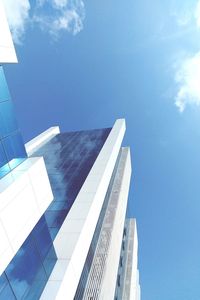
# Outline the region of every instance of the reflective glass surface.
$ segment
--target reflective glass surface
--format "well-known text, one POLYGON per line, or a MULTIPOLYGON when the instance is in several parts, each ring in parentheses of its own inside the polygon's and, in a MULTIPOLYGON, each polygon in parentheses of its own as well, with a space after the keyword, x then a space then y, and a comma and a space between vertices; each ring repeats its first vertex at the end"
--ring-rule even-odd
POLYGON ((0 278, 0 294, 4 288, 8 283, 7 279, 5 275, 4 273, 0 278))
POLYGON ((6 101, 10 99, 10 95, 7 84, 3 70, 3 68, 4 67, 0 66, 0 102, 6 101))
POLYGON ((44 288, 57 259, 53 245, 46 222, 44 215, 39 221, 8 266, 5 271, 0 277, 0 300, 11 299, 18 299, 35 300, 39 298, 44 288), (5 298, 5 293, 11 293, 14 298, 5 298))
POLYGON ((14 111, 13 104, 11 101, 6 101, 1 103, 0 104, 0 138, 2 138, 17 130, 17 124, 14 111))
POLYGON ((0 299, 5 300, 16 300, 16 297, 15 297, 13 292, 12 289, 8 283, 3 290, 2 290, 0 295, 0 299))
POLYGON ((5 165, 7 163, 7 159, 3 145, 0 139, 0 167, 5 165))
POLYGON ((11 134, 5 138, 1 140, 5 151, 8 162, 16 158, 22 158, 26 157, 26 153, 24 145, 22 140, 21 135, 19 132, 14 132, 16 133, 11 134))
POLYGON ((98 155, 111 129, 109 128, 104 129, 85 131, 62 133, 57 135, 33 154, 33 156, 43 156, 54 196, 54 200, 53 201, 45 213, 45 217, 53 240, 54 239, 69 211, 78 193, 86 178, 98 155))
POLYGON ((27 157, 23 141, 20 133, 18 129, 13 106, 10 96, 6 81, 2 67, 0 65, 0 179, 7 174, 18 165, 27 157))
MULTIPOLYGON (((0 300, 8 299, 27 300, 35 300, 39 299, 55 264, 57 259, 53 244, 53 240, 60 228, 76 197, 99 153, 111 129, 96 130, 59 134, 33 154, 33 156, 44 156, 45 161, 54 196, 54 200, 32 231, 4 272, 0 277, 0 300)), ((15 164, 17 155, 23 155, 24 153, 20 143, 18 145, 19 136, 14 137, 15 133, 2 139, 2 148, 9 163, 15 164)))

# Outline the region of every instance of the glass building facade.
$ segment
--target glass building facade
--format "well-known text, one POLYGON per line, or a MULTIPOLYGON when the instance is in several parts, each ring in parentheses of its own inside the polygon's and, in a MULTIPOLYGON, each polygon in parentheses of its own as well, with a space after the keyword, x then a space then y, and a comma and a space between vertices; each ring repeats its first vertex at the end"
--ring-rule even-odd
MULTIPOLYGON (((25 299, 38 299, 44 287, 55 264, 57 259, 53 244, 45 218, 43 215, 18 251, 3 273, 0 277, 0 300, 25 299)), ((13 104, 11 98, 2 66, 0 66, 0 178, 5 176, 20 164, 27 158, 27 155, 21 134, 19 130, 15 116, 13 104)))
POLYGON ((39 156, 43 156, 44 158, 54 196, 53 201, 12 260, 0 278, 0 300, 11 299, 38 300, 47 282, 52 270, 55 265, 57 258, 53 244, 53 242, 76 197, 110 132, 111 128, 105 129, 63 133, 57 135, 34 153, 32 157, 39 156))
POLYGON ((55 251, 53 245, 46 222, 44 215, 39 221, 8 266, 0 278, 0 299, 3 300, 22 299, 35 300, 39 298, 44 288, 57 259, 55 251))
MULTIPOLYGON (((16 63, 17 59, 3 6, 0 0, 0 134, 0 300, 54 300, 109 299, 122 299, 122 282, 129 289, 133 277, 131 268, 126 268, 124 263, 129 262, 132 255, 127 241, 127 226, 123 232, 131 173, 130 149, 121 147, 126 127, 124 118, 117 120, 112 128, 72 132, 60 133, 58 127, 51 128, 25 145, 18 127, 11 98, 2 66, 3 63, 16 63), (89 297, 91 285, 96 297, 89 297), (130 276, 122 275, 129 270, 130 276)), ((140 299, 140 292, 137 297, 130 297, 125 299, 140 299)))
POLYGON ((0 179, 7 174, 24 160, 27 156, 21 134, 20 133, 15 116, 13 105, 10 95, 2 66, 0 66, 0 179))
POLYGON ((111 128, 106 129, 92 130, 88 131, 70 132, 62 133, 57 135, 32 155, 35 156, 43 156, 48 174, 52 190, 54 195, 54 199, 45 213, 45 217, 53 240, 54 239, 59 230, 84 182, 86 178, 110 132, 111 128))
MULTIPOLYGON (((111 132, 112 128, 61 133, 57 134, 52 138, 41 144, 31 156, 34 157, 43 157, 50 184, 53 194, 53 200, 44 213, 40 214, 41 217, 27 237, 6 268, 0 277, 0 300, 39 300, 59 259, 54 242, 74 202, 93 166, 111 132)), ((5 176, 28 158, 22 138, 15 117, 13 105, 7 85, 3 69, 0 65, 0 179, 5 176)), ((122 150, 119 150, 118 157, 112 170, 112 174, 104 199, 97 221, 95 229, 80 276, 76 290, 73 299, 81 300, 84 296, 86 286, 91 279, 90 273, 96 254, 98 241, 102 233, 103 224, 107 222, 105 216, 109 215, 108 205, 117 171, 122 150)), ((124 231, 118 273, 116 280, 115 299, 123 299, 125 277, 127 256, 127 233, 129 230, 126 224, 124 231)), ((70 241, 66 235, 65 243, 70 245, 70 241)), ((115 188, 114 193, 116 197, 117 188, 115 188)), ((123 177, 123 174, 118 177, 123 177)), ((98 292, 95 297, 98 297, 98 292)))

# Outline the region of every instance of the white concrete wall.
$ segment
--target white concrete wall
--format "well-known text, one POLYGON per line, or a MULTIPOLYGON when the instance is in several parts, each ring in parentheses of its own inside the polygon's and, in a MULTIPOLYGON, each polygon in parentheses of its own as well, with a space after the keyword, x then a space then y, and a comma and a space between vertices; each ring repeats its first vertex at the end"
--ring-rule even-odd
POLYGON ((118 203, 115 216, 113 228, 111 235, 111 238, 109 250, 107 254, 106 265, 103 281, 100 294, 98 299, 105 300, 109 300, 114 299, 116 283, 120 256, 122 239, 124 226, 128 196, 130 182, 131 174, 131 166, 130 151, 128 147, 122 150, 127 152, 125 163, 124 171, 123 175, 120 189, 116 188, 116 192, 119 192, 118 199, 118 203))
POLYGON ((76 290, 90 245, 96 225, 110 180, 115 164, 121 145, 125 130, 125 120, 121 119, 116 121, 103 147, 98 156, 79 193, 56 238, 54 242, 54 246, 58 257, 58 261, 51 275, 44 291, 40 299, 47 300, 61 300, 65 299, 69 300, 74 298, 76 290))
POLYGON ((136 291, 136 300, 140 300, 141 298, 141 292, 139 280, 139 270, 137 270, 137 276, 136 291))
POLYGON ((135 219, 131 219, 130 221, 132 224, 130 225, 134 227, 133 250, 132 261, 131 281, 130 290, 130 300, 136 300, 137 295, 138 277, 138 271, 137 267, 138 263, 138 245, 137 228, 136 221, 135 219))
POLYGON ((41 134, 34 138, 30 141, 25 144, 26 151, 29 157, 30 156, 35 152, 35 151, 46 143, 50 140, 56 135, 61 132, 58 126, 54 126, 56 127, 52 127, 41 133, 41 134))
POLYGON ((0 0, 0 64, 5 63, 16 63, 17 61, 16 53, 15 50, 12 39, 8 24, 2 0, 0 0))
POLYGON ((0 180, 0 274, 2 273, 12 259, 27 237, 38 221, 53 199, 53 195, 51 189, 43 158, 39 157, 35 158, 30 158, 26 160, 7 175, 0 180))

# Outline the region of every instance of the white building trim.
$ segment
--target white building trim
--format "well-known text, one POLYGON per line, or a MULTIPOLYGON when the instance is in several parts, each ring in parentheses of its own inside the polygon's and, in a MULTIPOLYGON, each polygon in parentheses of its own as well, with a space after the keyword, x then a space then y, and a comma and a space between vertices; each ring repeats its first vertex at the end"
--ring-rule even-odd
POLYGON ((17 63, 17 58, 11 35, 8 24, 2 0, 0 0, 0 64, 5 63, 17 63))
POLYGON ((29 157, 30 156, 35 152, 35 151, 46 143, 50 140, 56 135, 60 133, 60 130, 58 126, 54 126, 56 127, 52 127, 41 133, 41 134, 34 138, 30 141, 25 144, 26 151, 29 157))
POLYGON ((100 290, 98 299, 107 300, 114 299, 118 270, 121 249, 121 245, 123 236, 124 224, 125 219, 129 188, 130 184, 131 173, 131 169, 130 148, 122 148, 122 156, 121 156, 124 161, 123 170, 123 174, 121 174, 121 183, 119 186, 119 178, 116 185, 113 185, 114 190, 111 196, 113 199, 113 207, 115 202, 117 202, 116 210, 114 220, 114 222, 111 234, 110 246, 108 252, 106 256, 106 265, 104 273, 103 282, 100 290))
POLYGON ((58 257, 58 261, 52 273, 40 299, 45 300, 61 300, 65 299, 72 300, 74 297, 85 261, 99 216, 105 196, 111 177, 119 152, 125 131, 125 119, 121 119, 116 121, 90 172, 87 177, 79 193, 54 242, 54 246, 58 257))

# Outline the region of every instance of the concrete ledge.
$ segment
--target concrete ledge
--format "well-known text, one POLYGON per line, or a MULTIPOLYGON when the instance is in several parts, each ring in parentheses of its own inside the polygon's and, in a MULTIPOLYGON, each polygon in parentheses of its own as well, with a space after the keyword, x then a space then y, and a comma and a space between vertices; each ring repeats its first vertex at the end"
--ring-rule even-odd
POLYGON ((46 143, 50 140, 56 135, 60 133, 60 130, 58 126, 56 126, 48 129, 36 137, 34 138, 30 141, 25 144, 26 151, 29 157, 30 156, 35 152, 35 151, 46 143))

